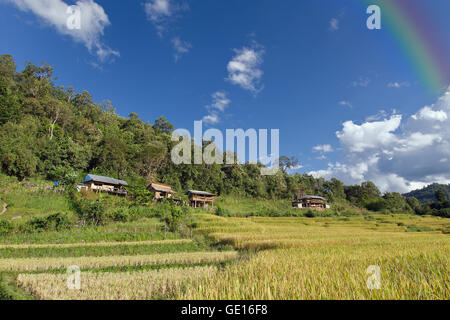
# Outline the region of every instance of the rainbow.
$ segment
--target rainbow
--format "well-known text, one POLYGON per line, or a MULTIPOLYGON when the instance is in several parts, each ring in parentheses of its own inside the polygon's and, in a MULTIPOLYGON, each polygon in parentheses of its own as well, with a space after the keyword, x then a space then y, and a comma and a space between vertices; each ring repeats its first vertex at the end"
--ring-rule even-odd
POLYGON ((440 33, 433 22, 433 19, 427 14, 427 10, 418 4, 418 1, 404 0, 362 0, 367 6, 373 4, 378 5, 381 9, 381 13, 382 29, 387 28, 399 42, 405 53, 408 57, 419 79, 434 93, 438 93, 447 88, 450 84, 450 53, 446 45, 445 38, 439 37, 440 33))

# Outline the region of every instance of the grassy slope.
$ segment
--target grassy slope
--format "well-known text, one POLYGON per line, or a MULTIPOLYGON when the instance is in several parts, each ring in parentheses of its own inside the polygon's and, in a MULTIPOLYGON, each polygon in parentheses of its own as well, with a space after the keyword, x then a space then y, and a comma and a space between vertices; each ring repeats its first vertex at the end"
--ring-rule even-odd
POLYGON ((12 220, 22 220, 34 216, 42 216, 54 213, 63 213, 74 214, 74 212, 70 205, 70 202, 64 194, 53 192, 51 183, 40 180, 29 181, 37 186, 35 187, 28 187, 18 182, 15 178, 2 175, 0 175, 0 199, 8 205, 7 210, 1 217, 1 219, 12 220))

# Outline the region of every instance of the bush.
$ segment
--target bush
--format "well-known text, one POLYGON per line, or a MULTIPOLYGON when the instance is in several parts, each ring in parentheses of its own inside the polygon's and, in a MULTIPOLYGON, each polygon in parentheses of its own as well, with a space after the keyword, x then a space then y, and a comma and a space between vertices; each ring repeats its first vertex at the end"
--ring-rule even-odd
POLYGON ((50 230, 54 230, 58 231, 69 228, 71 224, 71 222, 67 214, 56 213, 51 215, 47 216, 46 221, 47 229, 50 230))
POLYGON ((388 205, 387 201, 385 199, 381 198, 377 199, 375 199, 373 200, 367 201, 364 205, 365 208, 371 211, 381 211, 385 209, 387 209, 388 205))
POLYGON ((14 228, 11 222, 3 220, 0 220, 0 235, 3 236, 9 234, 14 228))
POLYGON ((103 204, 101 200, 89 201, 83 199, 78 201, 77 205, 77 209, 79 217, 83 221, 87 224, 94 225, 104 225, 106 218, 105 209, 103 204))
POLYGON ((228 217, 230 216, 230 212, 229 210, 224 208, 220 206, 217 206, 215 212, 215 214, 219 216, 228 217))
POLYGON ((28 232, 32 233, 35 232, 42 232, 46 230, 47 230, 47 223, 45 218, 37 217, 32 217, 25 225, 25 231, 28 232))
POLYGON ((24 227, 24 231, 29 232, 57 231, 69 228, 71 223, 69 218, 66 214, 56 213, 50 215, 46 217, 33 217, 25 223, 24 227))
POLYGON ((123 208, 121 208, 111 212, 109 216, 112 221, 121 222, 126 222, 131 220, 131 217, 130 212, 123 208))
POLYGON ((162 219, 168 229, 172 232, 176 232, 182 220, 185 216, 187 212, 186 208, 183 208, 175 206, 170 206, 169 209, 164 215, 162 219))

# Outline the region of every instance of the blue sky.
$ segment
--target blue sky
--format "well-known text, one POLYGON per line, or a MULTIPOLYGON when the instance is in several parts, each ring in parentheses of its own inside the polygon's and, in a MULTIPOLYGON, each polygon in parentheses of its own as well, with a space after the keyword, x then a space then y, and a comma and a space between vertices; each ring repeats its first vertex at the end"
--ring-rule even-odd
MULTIPOLYGON (((280 154, 298 157, 302 166, 297 172, 309 172, 328 178, 335 176, 350 184, 372 179, 384 190, 406 191, 434 181, 450 183, 450 154, 439 152, 438 156, 425 158, 420 168, 406 172, 401 171, 409 152, 424 153, 426 148, 447 149, 450 135, 444 135, 450 109, 450 99, 443 86, 442 92, 430 92, 415 71, 398 42, 389 30, 368 30, 366 26, 366 5, 357 0, 283 1, 202 0, 80 1, 92 15, 83 17, 85 24, 75 37, 63 30, 62 5, 76 3, 68 0, 0 0, 0 53, 14 55, 20 71, 27 60, 37 64, 44 61, 55 67, 56 84, 89 91, 96 101, 110 100, 122 117, 134 111, 143 119, 151 122, 163 115, 178 128, 193 130, 193 121, 204 119, 210 122, 204 126, 224 130, 228 128, 280 128, 280 154), (243 62, 247 72, 238 71, 243 62), (413 149, 407 144, 417 138, 413 149)), ((447 49, 450 43, 450 3, 445 0, 419 1, 442 32, 439 37, 447 49)))

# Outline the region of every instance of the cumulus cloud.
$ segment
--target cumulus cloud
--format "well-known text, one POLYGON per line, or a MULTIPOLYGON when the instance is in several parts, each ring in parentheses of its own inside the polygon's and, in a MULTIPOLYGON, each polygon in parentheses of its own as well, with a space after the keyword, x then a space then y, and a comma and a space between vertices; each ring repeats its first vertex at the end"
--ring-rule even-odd
POLYGON ((409 117, 403 117, 399 115, 393 115, 380 121, 367 121, 361 124, 356 124, 351 121, 344 122, 342 130, 336 133, 346 155, 345 161, 334 163, 330 163, 326 169, 310 172, 315 176, 327 178, 336 177, 349 184, 370 180, 377 184, 382 191, 392 191, 405 192, 428 185, 433 182, 444 183, 450 183, 450 120, 448 116, 450 110, 450 87, 445 94, 439 98, 435 104, 422 108, 415 114, 409 117))
POLYGON ((227 96, 227 94, 223 91, 217 91, 211 95, 213 102, 205 108, 208 110, 208 115, 204 116, 202 120, 206 123, 209 124, 215 124, 219 122, 220 122, 220 114, 224 112, 231 102, 231 101, 227 96))
POLYGON ((176 38, 172 39, 172 44, 175 51, 174 56, 175 61, 178 61, 182 56, 184 54, 188 53, 192 47, 191 43, 182 40, 178 37, 174 37, 176 38))
POLYGON ((387 146, 391 145, 397 141, 396 135, 392 133, 400 126, 402 115, 395 115, 390 118, 382 121, 368 122, 358 125, 350 121, 343 122, 343 131, 335 132, 341 143, 345 147, 351 152, 363 152, 369 149, 377 148, 381 145, 387 146))
POLYGON ((448 117, 446 112, 443 110, 434 110, 430 107, 427 106, 423 108, 417 113, 411 117, 415 120, 422 120, 437 121, 442 122, 446 121, 448 117))
POLYGON ((70 36, 77 42, 84 44, 90 52, 94 52, 102 62, 111 57, 119 56, 119 52, 112 49, 103 42, 102 38, 104 34, 104 29, 111 24, 107 15, 102 7, 92 0, 80 0, 75 3, 80 11, 80 20, 81 24, 79 29, 68 28, 68 19, 71 13, 68 4, 61 0, 5 0, 15 5, 22 11, 31 12, 48 24, 52 26, 61 34, 70 36))
POLYGON ((246 90, 256 93, 262 90, 260 83, 263 73, 261 69, 261 65, 263 61, 264 49, 258 44, 254 43, 252 47, 244 47, 241 49, 234 49, 235 55, 227 65, 228 75, 227 80, 233 84, 237 85, 246 90))
POLYGON ((333 152, 334 151, 331 145, 327 144, 323 144, 325 145, 318 145, 313 147, 313 151, 325 153, 333 152))

